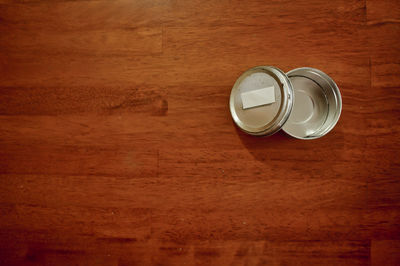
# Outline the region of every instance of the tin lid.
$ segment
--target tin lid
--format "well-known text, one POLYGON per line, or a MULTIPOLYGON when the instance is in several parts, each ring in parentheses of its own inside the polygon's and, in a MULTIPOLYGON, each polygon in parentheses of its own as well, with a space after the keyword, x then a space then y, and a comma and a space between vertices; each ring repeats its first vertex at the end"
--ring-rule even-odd
POLYGON ((279 69, 271 66, 259 66, 250 69, 243 73, 236 81, 231 91, 230 100, 230 111, 235 124, 242 130, 252 135, 271 135, 279 131, 288 118, 293 105, 293 90, 292 85, 286 74, 279 69))

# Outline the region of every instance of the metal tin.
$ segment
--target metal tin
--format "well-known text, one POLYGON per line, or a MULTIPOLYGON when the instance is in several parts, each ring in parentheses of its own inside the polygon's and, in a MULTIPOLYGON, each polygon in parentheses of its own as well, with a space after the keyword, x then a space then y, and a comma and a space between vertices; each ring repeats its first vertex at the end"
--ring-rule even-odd
POLYGON ((270 66, 259 66, 250 69, 243 73, 237 80, 232 89, 230 97, 230 109, 233 120, 240 129, 249 134, 261 136, 271 135, 282 129, 291 136, 300 139, 313 139, 321 137, 328 133, 335 125, 339 119, 342 107, 341 95, 335 82, 326 74, 319 70, 312 68, 299 68, 290 71, 286 74, 277 68, 270 66))
POLYGON ((317 69, 304 67, 289 71, 287 74, 293 85, 295 96, 293 109, 287 121, 283 127, 284 131, 291 136, 300 139, 313 139, 321 137, 331 131, 338 121, 342 110, 342 104, 341 95, 339 89, 333 80, 327 74, 317 69))
POLYGON ((233 120, 240 129, 251 135, 270 135, 280 130, 288 118, 293 105, 293 90, 291 82, 284 72, 277 68, 269 66, 259 66, 250 69, 243 73, 237 80, 232 89, 230 97, 230 109, 233 120), (267 88, 273 88, 273 92, 275 101, 272 103, 244 110, 241 95, 252 90, 267 88))

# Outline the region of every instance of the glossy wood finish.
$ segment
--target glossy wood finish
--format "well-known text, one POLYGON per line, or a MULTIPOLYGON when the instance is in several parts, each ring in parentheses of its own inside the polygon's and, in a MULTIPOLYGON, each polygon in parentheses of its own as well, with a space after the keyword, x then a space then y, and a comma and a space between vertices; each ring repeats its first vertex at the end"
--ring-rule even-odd
POLYGON ((400 10, 398 0, 275 1, 147 1, 108 0, 88 1, 15 1, 1 0, 0 8, 0 263, 6 265, 365 265, 398 265, 400 249, 400 184, 399 180, 400 82, 400 10), (279 133, 266 139, 245 135, 235 128, 228 111, 228 100, 231 87, 240 73, 254 65, 275 65, 285 71, 302 66, 317 67, 330 75, 340 87, 343 99, 342 117, 334 130, 323 138, 311 141, 296 140, 279 133))

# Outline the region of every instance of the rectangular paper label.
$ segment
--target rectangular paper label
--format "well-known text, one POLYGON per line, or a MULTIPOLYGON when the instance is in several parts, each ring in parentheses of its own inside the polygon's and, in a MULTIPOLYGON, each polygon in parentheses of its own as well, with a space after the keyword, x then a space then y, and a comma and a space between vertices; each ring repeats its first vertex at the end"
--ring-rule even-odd
POLYGON ((247 109, 264 105, 270 104, 275 102, 275 99, 274 86, 264 88, 250 91, 242 93, 241 96, 243 107, 243 109, 247 109))

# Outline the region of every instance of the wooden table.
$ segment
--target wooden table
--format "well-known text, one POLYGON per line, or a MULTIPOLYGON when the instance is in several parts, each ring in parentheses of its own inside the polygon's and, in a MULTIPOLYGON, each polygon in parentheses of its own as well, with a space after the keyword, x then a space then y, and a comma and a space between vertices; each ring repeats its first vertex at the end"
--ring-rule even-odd
POLYGON ((400 139, 400 4, 397 0, 273 1, 244 1, 104 0, 92 1, 0 0, 0 264, 5 265, 400 265, 400 139), (297 67, 310 66, 323 70, 337 82, 343 96, 343 111, 340 121, 332 132, 321 139, 309 141, 296 140, 279 133, 269 138, 255 138, 240 132, 233 124, 228 108, 230 90, 237 77, 245 70, 256 65, 273 65, 287 71, 297 67))

